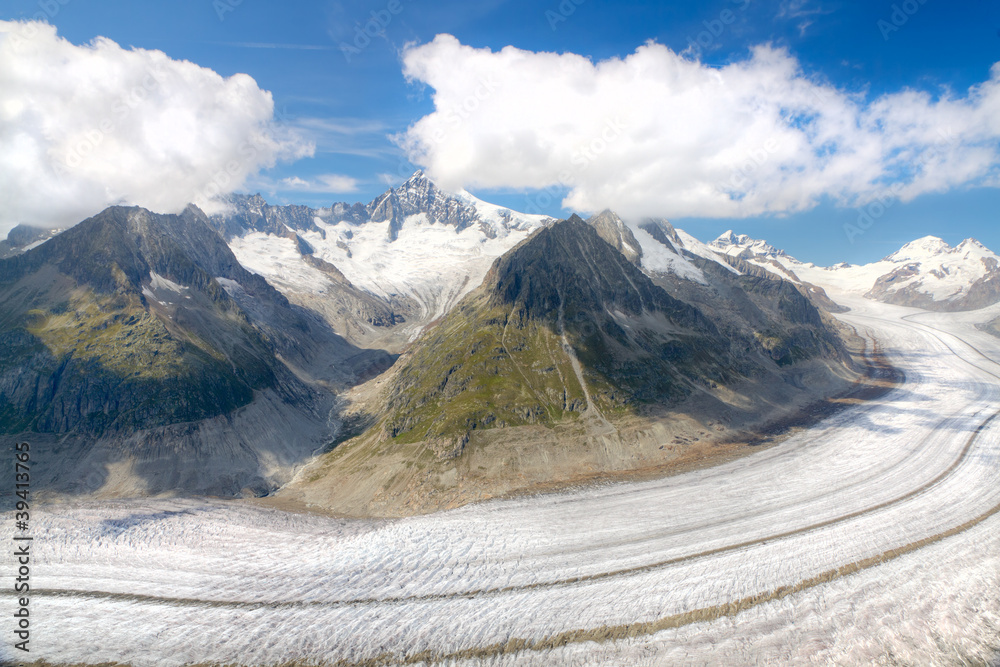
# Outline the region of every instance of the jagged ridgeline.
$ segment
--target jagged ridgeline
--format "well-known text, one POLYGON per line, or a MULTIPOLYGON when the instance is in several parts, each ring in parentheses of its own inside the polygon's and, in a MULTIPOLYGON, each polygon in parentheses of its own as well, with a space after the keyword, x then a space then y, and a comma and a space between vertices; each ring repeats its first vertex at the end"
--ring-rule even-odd
POLYGON ((695 308, 671 297, 596 233, 595 229, 576 216, 538 231, 495 262, 482 286, 470 294, 415 346, 398 375, 383 426, 388 435, 404 441, 465 436, 470 430, 536 423, 551 425, 577 417, 589 409, 606 415, 635 410, 645 403, 671 404, 689 394, 694 385, 729 381, 732 377, 729 343, 721 340, 713 324, 695 308))
POLYGON ((224 276, 236 281, 263 303, 279 307, 288 303, 261 278, 243 269, 200 211, 191 207, 180 215, 157 215, 138 208, 113 207, 58 235, 31 251, 0 262, 0 401, 0 431, 58 433, 77 431, 96 433, 117 429, 128 430, 200 419, 226 413, 250 402, 256 390, 281 387, 272 345, 215 278, 224 276))

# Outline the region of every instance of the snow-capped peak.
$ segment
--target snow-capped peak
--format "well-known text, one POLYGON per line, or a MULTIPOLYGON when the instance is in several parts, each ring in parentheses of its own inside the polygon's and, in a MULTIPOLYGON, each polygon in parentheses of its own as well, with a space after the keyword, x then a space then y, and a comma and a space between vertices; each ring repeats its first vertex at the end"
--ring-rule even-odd
POLYGON ((977 240, 973 238, 967 238, 960 243, 955 249, 957 252, 964 253, 970 251, 993 254, 989 249, 977 240))
POLYGON ((253 198, 239 200, 245 208, 237 214, 215 220, 241 264, 264 276, 293 298, 312 299, 327 293, 330 280, 316 265, 332 265, 351 285, 393 305, 417 331, 420 324, 437 318, 466 293, 478 285, 494 260, 537 229, 553 220, 546 216, 524 214, 480 200, 464 190, 453 192, 442 190, 419 170, 399 186, 391 188, 367 204, 334 203, 327 209, 263 205, 258 212, 246 210, 253 198))
POLYGON ((752 258, 769 258, 786 256, 784 252, 774 247, 765 241, 754 239, 745 234, 735 234, 732 230, 728 230, 712 241, 709 245, 718 252, 743 259, 752 258))
POLYGON ((886 257, 885 261, 895 262, 914 261, 919 261, 928 259, 955 251, 952 247, 941 238, 933 236, 926 236, 905 244, 900 250, 886 257))
POLYGON ((877 262, 863 265, 839 264, 825 268, 803 263, 764 242, 728 231, 710 244, 720 254, 737 257, 746 261, 783 274, 790 279, 818 285, 830 290, 864 295, 870 298, 894 304, 950 310, 984 307, 1000 300, 1000 257, 974 239, 966 239, 955 248, 937 236, 926 236, 907 243, 894 253, 877 262))
POLYGON ((741 240, 745 240, 749 237, 745 235, 737 235, 731 230, 727 230, 710 243, 710 245, 721 248, 740 244, 741 240))

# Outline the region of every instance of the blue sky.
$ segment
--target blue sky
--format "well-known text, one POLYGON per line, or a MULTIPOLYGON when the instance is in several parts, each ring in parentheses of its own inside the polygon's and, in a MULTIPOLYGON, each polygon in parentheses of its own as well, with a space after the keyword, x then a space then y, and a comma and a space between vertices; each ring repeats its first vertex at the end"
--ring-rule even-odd
MULTIPOLYGON (((510 45, 529 52, 576 53, 594 62, 627 57, 649 40, 717 69, 748 59, 751 47, 764 44, 786 49, 806 78, 867 101, 909 89, 928 92, 933 101, 949 90, 960 97, 972 86, 989 80, 991 66, 1000 59, 1000 2, 812 2, 807 0, 615 3, 592 0, 537 2, 428 3, 422 0, 264 3, 259 0, 181 0, 168 3, 90 2, 68 0, 67 4, 5 0, 0 6, 0 19, 29 19, 42 11, 61 36, 80 46, 102 35, 125 47, 162 51, 173 60, 187 60, 224 76, 248 73, 261 89, 272 92, 278 121, 306 134, 316 147, 313 155, 283 161, 249 180, 273 203, 302 203, 321 207, 336 201, 368 201, 417 167, 390 136, 404 132, 418 120, 434 113, 433 86, 404 77, 403 52, 407 44, 428 44, 440 33, 452 34, 463 46, 496 51, 510 45), (342 175, 345 192, 308 191, 283 186, 283 178, 310 182, 328 174, 342 175), (374 14, 384 22, 379 37, 354 39, 374 14), (345 55, 344 43, 357 49, 345 55)), ((671 222, 707 240, 730 228, 768 240, 804 260, 820 263, 872 261, 921 235, 935 234, 954 244, 969 235, 1000 251, 1000 190, 975 179, 918 196, 907 202, 887 201, 861 235, 844 230, 870 208, 824 197, 799 212, 770 211, 745 217, 672 215, 671 222)), ((533 205, 552 215, 567 215, 556 196, 551 204, 528 187, 469 187, 479 197, 521 210, 533 205)), ((569 187, 554 187, 551 192, 565 195, 569 187)))

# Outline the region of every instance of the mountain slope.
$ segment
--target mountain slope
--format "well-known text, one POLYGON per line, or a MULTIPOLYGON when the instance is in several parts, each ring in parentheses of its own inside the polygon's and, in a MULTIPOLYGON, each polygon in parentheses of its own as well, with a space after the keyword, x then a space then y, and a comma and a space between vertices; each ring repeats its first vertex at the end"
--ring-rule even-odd
POLYGON ((386 431, 392 436, 418 440, 453 436, 463 440, 472 429, 539 423, 553 425, 574 413, 609 414, 647 402, 676 400, 690 391, 688 383, 723 380, 722 361, 713 359, 709 341, 716 335, 710 323, 694 309, 669 297, 577 217, 543 229, 495 262, 482 285, 419 342, 396 377, 396 387, 388 399, 386 431))
MULTIPOLYGON (((180 215, 157 215, 138 208, 112 207, 19 256, 0 261, 0 336, 5 352, 0 360, 0 430, 58 446, 62 456, 92 455, 101 461, 165 455, 143 451, 144 443, 166 441, 175 454, 197 441, 206 449, 173 466, 179 477, 195 475, 195 489, 238 492, 245 482, 269 485, 255 461, 268 452, 247 450, 248 440, 235 425, 226 442, 202 443, 198 425, 284 406, 314 431, 290 448, 307 448, 327 431, 327 390, 306 385, 283 362, 311 368, 315 379, 331 386, 351 382, 370 365, 383 369, 389 360, 370 359, 329 332, 319 319, 297 311, 262 278, 243 269, 201 212, 191 207, 180 215), (193 467, 212 459, 216 452, 233 463, 226 481, 193 467), (245 448, 242 452, 217 452, 233 446, 245 448)), ((70 486, 80 477, 54 461, 48 475, 70 486)), ((282 436, 267 428, 258 435, 282 436)))
POLYGON ((769 274, 745 275, 726 264, 692 255, 683 258, 704 275, 704 283, 672 275, 650 277, 601 237, 595 227, 574 216, 539 230, 496 260, 482 283, 414 344, 385 376, 354 391, 360 433, 313 463, 280 496, 361 514, 406 514, 511 491, 567 482, 588 475, 668 464, 684 453, 691 442, 760 424, 846 387, 855 376, 840 341, 825 319, 795 287, 769 274))
POLYGON ((263 340, 212 277, 178 251, 177 245, 142 232, 151 219, 135 210, 111 209, 73 228, 31 252, 0 263, 0 279, 6 286, 0 295, 4 315, 2 335, 8 342, 2 396, 6 411, 19 413, 18 421, 2 423, 6 433, 17 426, 61 433, 75 429, 140 428, 210 417, 248 404, 255 390, 276 387, 277 379, 263 340), (181 312, 199 312, 189 328, 156 316, 155 290, 185 301, 181 312), (157 270, 170 275, 173 280, 162 278, 157 270))

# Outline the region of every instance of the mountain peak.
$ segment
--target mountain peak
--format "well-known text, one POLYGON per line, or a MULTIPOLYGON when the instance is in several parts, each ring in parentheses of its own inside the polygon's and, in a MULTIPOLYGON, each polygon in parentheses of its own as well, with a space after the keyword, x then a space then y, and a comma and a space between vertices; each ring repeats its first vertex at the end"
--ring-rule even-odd
POLYGON ((403 188, 407 185, 412 183, 423 182, 430 182, 430 180, 426 177, 425 172, 421 169, 417 169, 399 188, 403 188))
POLYGON ((615 212, 610 209, 606 208, 599 213, 594 216, 592 216, 591 220, 607 220, 622 224, 622 219, 615 212))
POLYGON ((928 259, 940 255, 949 253, 954 250, 949 244, 939 237, 928 235, 905 244, 897 251, 886 257, 884 261, 890 261, 895 262, 928 259))
POLYGON ((754 239, 745 234, 735 234, 732 230, 728 230, 708 245, 723 254, 745 259, 754 258, 770 258, 786 256, 784 251, 778 249, 763 240, 754 239))
POLYGON ((730 229, 725 231, 709 244, 716 247, 727 247, 731 245, 735 245, 739 243, 740 237, 734 234, 733 230, 730 229))
POLYGON ((6 239, 0 241, 0 259, 20 254, 40 245, 63 230, 56 227, 49 229, 22 224, 17 225, 9 231, 6 239))
POLYGON ((527 312, 537 317, 555 312, 562 300, 578 303, 602 304, 625 313, 636 315, 652 308, 683 313, 682 319, 691 322, 694 318, 665 292, 654 285, 626 255, 607 242, 591 224, 575 215, 544 228, 496 260, 483 285, 490 285, 495 296, 506 304, 521 303, 527 312))
POLYGON ((641 246, 635 238, 634 234, 617 214, 609 209, 605 210, 585 221, 597 231, 599 236, 624 255, 632 264, 640 265, 642 255, 641 246))
POLYGON ((963 240, 956 248, 956 250, 963 251, 973 249, 990 252, 987 247, 976 239, 971 237, 963 240))

